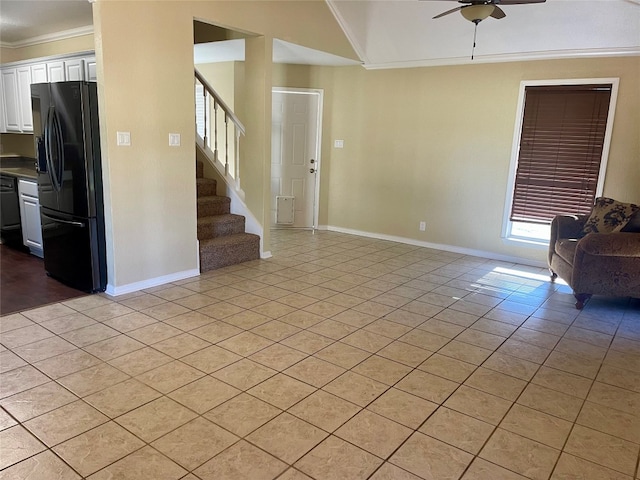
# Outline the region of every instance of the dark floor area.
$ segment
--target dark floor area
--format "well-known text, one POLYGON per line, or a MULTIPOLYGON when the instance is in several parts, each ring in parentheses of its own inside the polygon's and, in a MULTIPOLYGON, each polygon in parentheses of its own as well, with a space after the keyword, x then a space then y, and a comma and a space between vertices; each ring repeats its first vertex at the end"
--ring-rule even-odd
POLYGON ((44 260, 28 253, 0 243, 0 315, 16 312, 84 295, 85 293, 67 286, 47 276, 44 269, 44 260))

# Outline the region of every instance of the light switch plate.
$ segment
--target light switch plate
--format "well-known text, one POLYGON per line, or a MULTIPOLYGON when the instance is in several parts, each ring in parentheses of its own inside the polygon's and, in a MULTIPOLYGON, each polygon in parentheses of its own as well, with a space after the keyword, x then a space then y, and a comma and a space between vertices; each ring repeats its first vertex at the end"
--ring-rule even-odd
POLYGON ((131 145, 131 141, 130 132, 117 132, 117 145, 120 146, 129 146, 131 145))
POLYGON ((169 133, 169 146, 180 146, 181 143, 180 134, 176 133, 169 133))
POLYGON ((344 140, 335 140, 334 143, 334 147, 337 148, 344 148, 344 140))

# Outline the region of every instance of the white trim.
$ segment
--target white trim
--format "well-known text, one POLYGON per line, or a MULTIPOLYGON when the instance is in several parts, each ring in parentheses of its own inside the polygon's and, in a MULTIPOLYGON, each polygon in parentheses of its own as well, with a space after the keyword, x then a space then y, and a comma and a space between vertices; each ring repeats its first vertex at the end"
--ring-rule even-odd
MULTIPOLYGON (((323 120, 324 89, 288 87, 272 87, 272 93, 282 93, 306 95, 318 95, 318 109, 316 123, 317 127, 316 158, 316 169, 315 184, 312 227, 301 227, 316 229, 318 224, 319 218, 320 191, 321 159, 322 132, 323 120)), ((271 223, 271 217, 268 222, 271 223)), ((271 158, 270 163, 271 166, 271 158)))
POLYGON ((192 269, 171 274, 153 278, 120 286, 115 286, 111 284, 107 285, 105 293, 111 296, 117 296, 138 291, 149 288, 201 275, 199 269, 192 269))
POLYGON ((272 257, 272 255, 271 251, 263 251, 265 252, 261 252, 260 258, 263 259, 267 259, 272 257))
MULTIPOLYGON (((589 78, 567 79, 535 80, 521 80, 515 118, 514 133, 509 168, 501 236, 505 240, 526 242, 527 239, 512 237, 511 233, 510 208, 513 200, 514 186, 524 114, 525 91, 526 87, 533 86, 560 85, 601 84, 611 84, 612 87, 600 167, 596 189, 596 196, 602 196, 611 141, 619 84, 619 78, 614 77, 610 78, 589 78)), ((531 243, 539 243, 538 240, 531 243)))
POLYGON ((356 36, 355 36, 350 27, 350 23, 346 21, 339 11, 333 3, 336 0, 325 0, 326 3, 342 30, 354 51, 361 61, 362 61, 366 64, 368 61, 364 51, 356 40, 356 36))
POLYGON ((377 239, 390 241, 422 247, 429 248, 467 255, 531 266, 543 268, 547 267, 546 262, 538 261, 520 257, 509 256, 486 251, 479 250, 456 246, 427 242, 409 238, 370 232, 368 232, 329 225, 318 226, 318 230, 325 230, 377 239))
POLYGON ((525 52, 512 54, 480 55, 476 55, 473 60, 467 56, 463 57, 441 58, 410 61, 378 63, 364 63, 363 67, 368 70, 425 67, 491 63, 495 63, 560 59, 583 58, 618 57, 631 56, 640 56, 640 47, 620 47, 618 48, 586 49, 572 50, 557 50, 534 52, 525 52))
POLYGON ((88 25, 86 26, 80 27, 53 33, 38 36, 27 39, 14 42, 1 42, 0 46, 4 48, 19 48, 55 41, 78 37, 95 33, 93 25, 88 25))

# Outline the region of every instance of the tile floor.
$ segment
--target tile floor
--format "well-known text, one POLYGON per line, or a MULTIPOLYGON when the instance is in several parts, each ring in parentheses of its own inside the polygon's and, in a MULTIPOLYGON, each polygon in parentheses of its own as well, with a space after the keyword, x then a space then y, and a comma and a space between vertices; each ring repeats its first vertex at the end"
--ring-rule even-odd
POLYGON ((273 233, 273 259, 244 264, 123 297, 87 296, 1 318, 0 441, 0 479, 269 480, 348 479, 398 480, 637 479, 640 442, 640 300, 595 298, 579 313, 566 286, 549 284, 546 270, 341 234, 280 231, 273 233))

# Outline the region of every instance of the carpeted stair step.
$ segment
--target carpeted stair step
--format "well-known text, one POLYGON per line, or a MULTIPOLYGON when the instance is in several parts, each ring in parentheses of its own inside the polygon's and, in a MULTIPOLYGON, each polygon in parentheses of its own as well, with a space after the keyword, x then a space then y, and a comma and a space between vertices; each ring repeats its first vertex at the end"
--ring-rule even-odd
POLYGON ((201 161, 196 160, 196 177, 197 179, 205 177, 204 176, 204 163, 201 161))
POLYGON ((200 241, 200 270, 203 272, 260 258, 260 237, 256 235, 245 233, 231 235, 209 239, 200 241))
POLYGON ((208 196, 215 196, 217 189, 217 183, 215 179, 203 178, 197 178, 197 198, 208 196))
POLYGON ((245 231, 245 217, 240 215, 230 214, 224 214, 198 218, 197 223, 197 239, 202 240, 242 233, 245 231))
POLYGON ((230 198, 222 196, 208 196, 204 197, 197 198, 197 218, 207 217, 215 215, 222 215, 230 213, 230 198))

